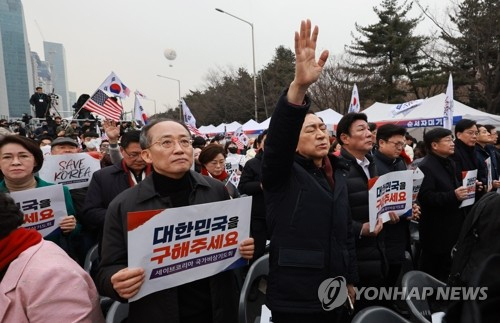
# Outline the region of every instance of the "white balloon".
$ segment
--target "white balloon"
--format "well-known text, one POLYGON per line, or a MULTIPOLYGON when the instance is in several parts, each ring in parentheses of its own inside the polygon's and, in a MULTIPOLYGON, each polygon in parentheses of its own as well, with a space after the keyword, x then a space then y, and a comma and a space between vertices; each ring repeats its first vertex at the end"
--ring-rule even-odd
POLYGON ((175 50, 173 49, 168 48, 164 50, 164 54, 165 58, 167 58, 169 60, 175 60, 175 59, 177 55, 175 50))

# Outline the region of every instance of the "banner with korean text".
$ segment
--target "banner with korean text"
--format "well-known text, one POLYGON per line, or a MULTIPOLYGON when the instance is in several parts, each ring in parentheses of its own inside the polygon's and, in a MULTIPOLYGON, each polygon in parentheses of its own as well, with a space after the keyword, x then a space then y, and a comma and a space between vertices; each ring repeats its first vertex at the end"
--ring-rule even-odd
POLYGON ((467 189, 467 198, 461 202, 459 208, 465 207, 474 204, 475 200, 476 187, 477 175, 477 168, 476 170, 462 171, 462 185, 466 187, 467 189))
POLYGON ((44 237, 59 229, 59 223, 62 217, 67 215, 64 193, 62 185, 53 185, 21 191, 13 192, 9 193, 19 207, 19 209, 24 213, 24 224, 21 226, 27 229, 36 229, 44 237))
POLYGON ((241 242, 250 236, 250 224, 251 196, 237 199, 170 209, 135 212, 128 213, 128 268, 140 267, 145 270, 145 281, 138 293, 129 301, 135 301, 149 294, 214 275, 220 272, 246 265, 248 262, 240 256, 238 249, 241 242))
POLYGON ((70 189, 88 187, 93 174, 93 173, 101 168, 99 160, 86 153, 77 153, 73 154, 69 154, 45 156, 45 160, 42 167, 39 172, 39 177, 48 182, 65 185, 70 189))
POLYGON ((374 231, 378 217, 381 217, 385 223, 390 219, 389 212, 395 212, 398 217, 408 213, 411 217, 413 186, 413 170, 399 171, 391 172, 381 176, 372 178, 368 180, 369 196, 369 220, 370 232, 374 231))

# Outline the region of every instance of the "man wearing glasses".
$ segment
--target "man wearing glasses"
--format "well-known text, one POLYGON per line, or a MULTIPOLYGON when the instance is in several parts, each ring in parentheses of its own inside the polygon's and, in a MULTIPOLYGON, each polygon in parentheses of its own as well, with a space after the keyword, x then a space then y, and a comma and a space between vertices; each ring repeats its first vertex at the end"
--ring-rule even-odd
MULTIPOLYGON (((102 230, 104 226, 104 221, 107 209, 112 200, 119 194, 128 188, 135 186, 151 173, 151 167, 142 159, 141 154, 142 150, 139 143, 140 131, 131 131, 123 134, 120 143, 120 150, 123 157, 112 165, 95 172, 92 177, 85 200, 82 218, 83 225, 92 232, 92 237, 94 244, 101 240, 102 230)), ((112 147, 118 141, 119 131, 117 127, 113 127, 117 129, 116 134, 108 129, 106 132, 112 147)))
MULTIPOLYGON (((123 302, 137 294, 144 282, 145 273, 143 268, 129 268, 127 258, 127 216, 128 212, 165 209, 226 200, 230 197, 222 182, 199 174, 190 169, 193 163, 193 150, 190 133, 185 125, 173 120, 155 119, 142 129, 140 138, 141 158, 146 162, 153 165, 153 172, 136 186, 123 192, 112 201, 106 214, 102 243, 100 268, 96 280, 100 293, 123 302)), ((231 323, 237 321, 237 290, 233 273, 229 270, 210 277, 150 294, 129 304, 128 322, 223 322, 231 323)), ((246 259, 252 259, 254 247, 253 239, 247 238, 239 247, 240 255, 246 259)))

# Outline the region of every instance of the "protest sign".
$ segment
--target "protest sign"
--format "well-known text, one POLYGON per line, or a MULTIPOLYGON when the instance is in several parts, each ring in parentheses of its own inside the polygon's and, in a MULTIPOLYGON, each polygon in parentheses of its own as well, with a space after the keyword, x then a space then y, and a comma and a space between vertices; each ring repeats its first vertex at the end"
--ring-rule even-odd
POLYGON ((414 203, 418 202, 417 201, 418 194, 424 178, 424 174, 418 167, 414 170, 413 171, 413 189, 412 202, 414 203))
POLYGON ((391 172, 381 176, 369 179, 368 183, 369 193, 369 220, 370 232, 374 231, 378 217, 382 217, 384 223, 390 219, 389 212, 395 212, 399 217, 409 211, 411 216, 413 184, 413 170, 406 170, 404 171, 399 171, 391 172))
POLYGON ((484 183, 482 184, 486 186, 486 191, 488 192, 492 190, 493 186, 492 172, 492 168, 491 157, 488 157, 485 161, 486 168, 487 172, 487 183, 484 183))
POLYGON ((249 236, 251 201, 251 196, 236 199, 218 202, 161 210, 134 212, 128 213, 128 268, 140 267, 145 270, 145 280, 138 293, 129 301, 135 301, 149 294, 214 275, 220 272, 246 265, 247 261, 240 256, 238 249, 241 242, 249 236))
POLYGON ((463 184, 461 184, 467 188, 467 199, 463 200, 459 207, 460 208, 474 204, 475 200, 476 185, 477 175, 477 169, 475 170, 464 171, 462 172, 463 184))
POLYGON ((64 193, 62 185, 52 185, 43 187, 21 191, 13 192, 9 193, 16 203, 24 215, 24 224, 21 226, 28 229, 36 229, 44 237, 59 229, 59 223, 62 217, 67 215, 64 193))
POLYGON ((45 146, 39 148, 43 151, 42 152, 45 160, 46 156, 52 155, 51 154, 51 146, 49 145, 45 145, 47 146, 45 146))
POLYGON ((78 153, 74 154, 69 154, 45 156, 45 160, 41 169, 39 172, 39 177, 44 180, 53 183, 66 185, 70 189, 88 187, 91 179, 94 172, 100 169, 100 161, 97 159, 86 153, 78 153))

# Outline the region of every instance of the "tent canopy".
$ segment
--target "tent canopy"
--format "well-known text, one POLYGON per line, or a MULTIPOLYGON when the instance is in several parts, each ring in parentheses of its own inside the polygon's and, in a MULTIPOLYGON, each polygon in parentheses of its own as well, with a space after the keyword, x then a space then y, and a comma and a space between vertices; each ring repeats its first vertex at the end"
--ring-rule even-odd
MULTIPOLYGON (((398 104, 386 104, 377 102, 365 110, 361 111, 367 115, 370 122, 383 123, 395 123, 408 128, 428 127, 437 126, 443 126, 443 112, 446 95, 442 93, 430 98, 425 99, 421 104, 411 109, 407 110, 395 115, 392 114, 392 110, 398 104)), ((500 116, 484 112, 470 107, 464 104, 454 100, 454 113, 453 124, 462 119, 471 119, 483 124, 490 124, 500 128, 500 116)))

